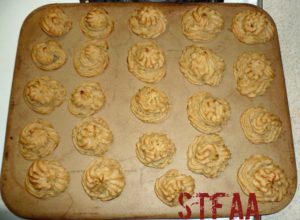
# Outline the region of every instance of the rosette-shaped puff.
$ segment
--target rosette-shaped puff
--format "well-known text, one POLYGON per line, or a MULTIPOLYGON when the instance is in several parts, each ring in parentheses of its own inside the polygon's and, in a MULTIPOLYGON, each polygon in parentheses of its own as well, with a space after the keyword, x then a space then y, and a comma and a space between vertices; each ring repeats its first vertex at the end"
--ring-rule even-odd
POLYGON ((161 80, 165 76, 166 72, 165 57, 164 53, 161 48, 158 47, 155 43, 151 42, 144 42, 142 43, 138 43, 131 47, 128 53, 128 58, 127 60, 128 64, 128 68, 131 73, 140 80, 147 83, 155 83, 161 80))
POLYGON ((105 201, 111 200, 119 196, 123 190, 125 186, 125 178, 122 170, 120 164, 116 161, 111 159, 107 159, 100 157, 95 160, 87 167, 82 176, 82 184, 85 191, 91 199, 99 199, 105 201))
POLYGON ((82 47, 75 53, 74 57, 73 64, 78 74, 85 77, 91 77, 95 76, 104 72, 104 71, 107 67, 109 63, 109 57, 107 52, 108 46, 106 42, 105 41, 95 40, 91 40, 85 43, 84 43, 82 47))
POLYGON ((247 44, 264 43, 268 41, 273 37, 275 29, 269 18, 262 12, 254 10, 245 10, 235 15, 232 22, 232 30, 236 38, 240 41, 247 44))
POLYGON ((189 98, 187 108, 188 118, 192 126, 201 132, 208 134, 217 132, 221 131, 227 122, 230 117, 231 111, 230 105, 225 99, 214 97, 210 93, 206 92, 200 92, 189 98))
POLYGON ((63 35, 70 31, 72 27, 72 23, 68 17, 61 8, 57 7, 52 7, 48 9, 46 9, 45 13, 41 16, 40 21, 39 23, 42 30, 47 34, 52 37, 58 37, 63 35))
POLYGON ((139 139, 138 143, 136 145, 136 154, 138 159, 146 166, 154 168, 163 168, 172 162, 173 158, 174 155, 176 151, 175 144, 168 138, 166 134, 161 133, 157 133, 151 132, 153 133, 147 133, 141 136, 139 139))
POLYGON ((26 85, 23 92, 23 96, 26 103, 29 108, 34 111, 41 114, 46 114, 51 113, 54 109, 62 104, 64 100, 66 95, 66 91, 64 87, 59 81, 53 80, 49 77, 44 76, 44 77, 37 78, 29 81, 26 85))
POLYGON ((266 89, 270 87, 271 83, 275 77, 274 72, 271 66, 271 62, 262 54, 258 53, 244 53, 239 56, 237 61, 234 66, 234 74, 236 82, 236 87, 240 94, 252 98, 265 93, 266 89))
POLYGON ((280 118, 269 112, 264 108, 262 107, 254 107, 247 109, 241 116, 240 120, 244 133, 248 140, 255 144, 269 143, 273 142, 277 140, 281 132, 282 128, 282 123, 280 119, 280 118))
POLYGON ((65 169, 58 161, 50 160, 38 160, 33 162, 28 171, 27 175, 25 179, 25 189, 32 195, 38 198, 43 199, 56 196, 65 191, 69 184, 70 178, 69 173, 65 169))
POLYGON ((238 182, 241 188, 245 194, 249 195, 249 193, 255 193, 257 201, 262 202, 279 202, 287 195, 289 187, 289 181, 284 171, 279 166, 274 164, 272 159, 266 156, 262 155, 252 155, 243 162, 238 171, 238 182))
POLYGON ((73 130, 72 134, 73 138, 73 142, 77 150, 81 153, 87 155, 102 156, 108 149, 113 140, 113 135, 106 121, 99 117, 88 117, 81 121, 73 130))
POLYGON ((219 176, 221 172, 223 172, 225 168, 228 164, 228 160, 231 158, 231 154, 228 148, 224 143, 224 141, 222 137, 216 134, 211 134, 209 135, 204 135, 198 136, 194 139, 193 143, 189 146, 187 155, 188 159, 188 167, 192 172, 196 173, 201 174, 209 178, 213 178, 219 176))
POLYGON ((96 82, 87 82, 82 84, 75 89, 73 91, 70 98, 68 108, 69 106, 69 111, 74 115, 80 117, 85 117, 90 116, 96 113, 97 112, 104 106, 105 102, 105 96, 101 87, 100 83, 96 82))
POLYGON ((112 19, 108 14, 107 11, 101 8, 93 8, 93 9, 89 11, 86 15, 82 17, 80 24, 81 31, 82 31, 85 36, 92 38, 98 38, 103 39, 108 37, 113 30, 114 28, 114 23, 112 19))
POLYGON ((168 115, 170 107, 170 104, 168 96, 162 91, 156 88, 146 86, 141 89, 132 97, 130 106, 132 111, 137 118, 144 122, 152 123, 156 123, 160 122, 165 119, 168 115))
POLYGON ((188 39, 195 41, 207 41, 211 40, 217 36, 217 34, 221 32, 224 26, 224 21, 220 13, 206 6, 199 6, 187 11, 183 16, 182 19, 182 23, 181 21, 183 33, 188 39))
POLYGON ((212 50, 195 45, 191 45, 184 48, 181 56, 179 61, 180 69, 183 74, 190 82, 194 84, 201 85, 206 84, 211 86, 215 86, 219 85, 222 79, 224 72, 225 68, 225 64, 223 59, 215 54, 212 50))
POLYGON ((167 172, 156 180, 155 185, 155 192, 158 198, 164 203, 171 207, 179 205, 178 199, 180 194, 184 192, 188 193, 192 195, 194 194, 195 182, 193 178, 184 174, 181 174, 178 170, 174 169, 172 169, 167 172))
POLYGON ((60 139, 59 135, 51 123, 40 119, 37 119, 32 122, 27 124, 22 130, 20 134, 19 140, 20 146, 20 152, 25 159, 30 160, 34 160, 42 158, 47 156, 55 150, 59 143, 60 139))
POLYGON ((166 30, 167 21, 163 13, 159 10, 153 7, 150 7, 146 6, 135 11, 129 20, 129 26, 132 31, 132 32, 141 37, 146 38, 156 38, 166 30))
POLYGON ((49 71, 58 69, 59 68, 64 65, 67 59, 67 56, 62 47, 57 41, 49 40, 44 42, 35 44, 32 48, 31 51, 31 56, 34 62, 37 67, 43 70, 49 71))

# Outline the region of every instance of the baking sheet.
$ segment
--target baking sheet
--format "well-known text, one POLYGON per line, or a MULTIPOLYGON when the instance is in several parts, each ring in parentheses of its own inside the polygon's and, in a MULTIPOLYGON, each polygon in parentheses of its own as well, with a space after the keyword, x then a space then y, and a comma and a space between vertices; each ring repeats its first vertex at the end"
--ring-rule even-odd
MULTIPOLYGON (((73 22, 73 29, 66 35, 56 39, 61 43, 68 56, 68 61, 63 67, 55 71, 45 72, 37 68, 31 59, 30 48, 34 43, 51 39, 38 27, 38 20, 48 5, 36 10, 28 16, 23 25, 20 35, 11 97, 2 174, 2 195, 6 204, 15 214, 28 218, 114 218, 137 217, 161 217, 178 218, 178 211, 185 211, 182 207, 168 207, 157 198, 154 192, 154 181, 170 169, 175 168, 194 177, 196 185, 195 193, 206 192, 210 194, 218 192, 233 193, 239 191, 245 213, 248 198, 241 190, 236 179, 236 173, 243 160, 256 152, 269 156, 284 169, 291 180, 290 192, 282 202, 259 204, 260 214, 269 214, 279 211, 289 203, 296 191, 296 169, 289 114, 277 33, 269 43, 256 45, 241 44, 232 34, 230 28, 232 18, 238 11, 254 7, 243 4, 210 4, 211 7, 219 11, 225 19, 225 28, 214 41, 198 44, 212 49, 225 60, 226 67, 223 80, 218 87, 200 86, 190 84, 183 76, 179 69, 178 60, 184 47, 193 43, 184 37, 181 31, 180 21, 184 11, 201 4, 153 4, 167 16, 168 24, 166 32, 154 40, 165 52, 167 63, 167 76, 155 86, 165 91, 171 100, 172 106, 168 119, 158 124, 146 124, 138 120, 130 111, 130 100, 137 90, 145 85, 128 72, 126 59, 128 50, 134 43, 146 41, 130 32, 128 25, 128 20, 134 10, 145 5, 136 3, 103 3, 99 4, 59 4, 73 22), (95 115, 102 117, 109 123, 114 135, 114 141, 106 155, 121 162, 126 178, 126 187, 119 197, 111 201, 91 200, 84 191, 81 185, 81 173, 95 157, 80 155, 73 146, 71 137, 73 127, 81 120, 68 112, 66 101, 50 115, 41 115, 33 112, 26 105, 22 96, 23 87, 29 79, 46 75, 63 83, 67 90, 67 100, 75 87, 83 82, 94 81, 100 82, 107 99, 106 106, 95 115), (207 91, 218 97, 226 98, 230 103, 232 111, 230 121, 220 133, 232 154, 232 158, 225 170, 218 178, 209 179, 188 170, 186 163, 186 154, 188 146, 199 133, 190 124, 187 118, 186 107, 187 99, 198 91, 207 91), (24 188, 24 179, 31 161, 27 161, 19 154, 18 137, 23 126, 37 118, 49 120, 60 134, 61 140, 57 149, 45 159, 58 159, 71 174, 71 182, 66 192, 48 200, 40 200, 27 193, 24 188), (79 76, 73 67, 73 56, 78 47, 88 39, 80 32, 79 21, 93 6, 105 8, 115 22, 115 28, 108 39, 110 63, 104 74, 88 79, 79 76), (240 95, 234 88, 233 64, 241 53, 248 51, 262 52, 271 60, 276 76, 271 86, 263 96, 251 99, 240 95), (283 123, 283 131, 280 137, 275 143, 269 144, 253 145, 245 138, 239 122, 240 115, 248 107, 263 105, 269 110, 280 117, 283 123), (173 163, 163 169, 148 168, 139 162, 135 155, 135 144, 143 133, 152 131, 165 132, 175 143, 177 150, 173 163)), ((224 198, 219 200, 223 205, 223 209, 218 209, 218 216, 229 216, 232 198, 224 198)), ((207 200, 205 210, 206 217, 211 217, 210 204, 207 200)), ((192 206, 193 217, 199 217, 199 206, 192 206)))

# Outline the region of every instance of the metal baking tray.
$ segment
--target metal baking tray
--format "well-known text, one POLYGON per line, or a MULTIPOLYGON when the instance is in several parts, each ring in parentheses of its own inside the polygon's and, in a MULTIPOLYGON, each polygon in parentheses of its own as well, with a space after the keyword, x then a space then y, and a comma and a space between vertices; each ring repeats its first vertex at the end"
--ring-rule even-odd
MULTIPOLYGON (((195 193, 205 192, 211 195, 217 192, 224 192, 230 195, 240 193, 245 213, 248 198, 241 190, 237 182, 237 171, 244 159, 255 153, 268 155, 285 170, 291 181, 289 194, 280 202, 268 203, 259 203, 260 214, 268 214, 277 212, 282 209, 291 201, 296 189, 296 171, 294 150, 285 84, 277 32, 269 43, 254 45, 247 45, 239 42, 231 31, 231 20, 237 12, 256 7, 245 4, 208 4, 212 8, 219 11, 225 19, 225 28, 214 40, 200 45, 210 48, 225 60, 226 67, 223 80, 218 87, 201 86, 193 85, 186 80, 179 69, 178 61, 183 47, 194 44, 183 36, 181 29, 181 16, 187 10, 205 3, 178 4, 172 3, 102 3, 100 4, 58 4, 72 20, 73 26, 70 33, 55 39, 61 43, 68 56, 66 64, 58 70, 45 72, 37 68, 31 59, 30 48, 34 43, 50 39, 40 28, 38 24, 39 18, 47 8, 54 5, 47 5, 35 10, 26 18, 20 34, 9 110, 2 175, 2 196, 9 209, 17 215, 26 218, 47 218, 51 219, 66 218, 78 219, 121 218, 178 218, 178 212, 186 210, 182 207, 168 207, 157 198, 154 191, 154 181, 168 170, 175 168, 195 179, 195 193), (105 156, 120 161, 126 177, 126 187, 119 197, 110 201, 91 200, 81 187, 81 176, 83 171, 95 157, 81 155, 74 147, 72 141, 72 129, 81 120, 68 112, 67 100, 52 113, 47 115, 39 115, 28 108, 23 99, 22 92, 27 81, 38 76, 49 76, 61 82, 67 90, 67 99, 75 87, 84 82, 95 81, 100 82, 106 96, 106 106, 95 115, 103 117, 109 124, 114 134, 114 141, 105 156), (128 25, 128 20, 134 10, 146 5, 152 5, 160 9, 165 15, 168 21, 167 30, 154 41, 165 51, 167 63, 167 76, 155 85, 167 93, 172 103, 171 111, 167 120, 158 124, 146 124, 138 120, 131 112, 129 107, 131 97, 145 84, 136 79, 128 70, 126 61, 129 48, 136 43, 146 41, 130 32, 128 25), (207 91, 218 97, 226 98, 230 103, 232 111, 231 118, 226 126, 220 133, 232 154, 232 158, 225 170, 219 177, 212 179, 188 171, 186 154, 188 146, 199 132, 192 127, 187 118, 186 107, 188 98, 199 91, 207 91), (18 136, 23 126, 37 118, 45 119, 52 123, 61 136, 59 147, 45 159, 59 160, 70 173, 71 179, 70 184, 66 191, 58 196, 44 200, 37 199, 24 190, 24 179, 31 162, 24 159, 19 153, 18 136), (88 40, 81 32, 79 27, 80 19, 93 7, 103 7, 115 21, 115 28, 108 39, 110 62, 104 74, 91 78, 80 77, 75 71, 72 60, 74 53, 81 44, 88 40), (233 71, 233 65, 239 55, 247 51, 263 52, 271 60, 276 76, 271 86, 263 96, 252 99, 242 96, 235 89, 233 71), (280 117, 283 123, 283 131, 279 139, 274 143, 269 144, 253 145, 245 138, 239 122, 241 113, 249 107, 263 105, 272 112, 280 117), (155 169, 146 167, 137 160, 135 153, 135 144, 143 133, 152 131, 165 132, 175 143, 177 151, 172 163, 163 169, 155 169)), ((231 208, 231 197, 219 199, 223 206, 218 212, 218 216, 228 216, 231 208)), ((211 212, 209 201, 206 201, 205 216, 210 218, 211 212)), ((194 218, 199 216, 199 206, 191 206, 194 218)))

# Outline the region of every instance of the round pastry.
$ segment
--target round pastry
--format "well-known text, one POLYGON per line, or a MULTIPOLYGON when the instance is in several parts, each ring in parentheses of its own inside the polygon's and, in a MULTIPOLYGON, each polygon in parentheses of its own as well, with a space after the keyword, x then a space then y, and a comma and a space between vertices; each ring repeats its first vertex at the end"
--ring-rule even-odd
POLYGON ((245 10, 235 15, 232 22, 232 30, 236 38, 240 41, 247 44, 264 43, 268 41, 273 37, 275 29, 269 18, 267 17, 265 13, 259 11, 253 10, 245 10))
POLYGON ((82 47, 75 53, 74 57, 73 64, 77 72, 80 76, 88 77, 92 77, 97 75, 103 73, 106 68, 108 65, 109 61, 109 57, 107 52, 108 46, 106 42, 105 41, 95 40, 91 40, 85 43, 84 43, 82 47))
POLYGON ((91 199, 99 199, 102 201, 106 201, 111 200, 119 196, 123 190, 125 186, 125 177, 121 168, 121 166, 118 161, 110 159, 106 159, 102 157, 100 157, 93 161, 87 168, 84 172, 82 176, 82 184, 85 191, 91 199))
POLYGON ((66 170, 58 161, 50 160, 35 160, 29 168, 27 175, 25 179, 25 189, 32 195, 38 198, 43 199, 56 196, 65 191, 69 184, 70 178, 69 174, 66 170))
POLYGON ((282 123, 279 117, 276 116, 266 110, 265 108, 261 107, 253 107, 248 109, 242 114, 240 119, 243 130, 245 135, 249 141, 255 144, 269 143, 273 142, 277 140, 281 132, 282 128, 282 123))
POLYGON ((165 76, 166 72, 165 57, 164 53, 161 48, 158 47, 155 43, 151 42, 145 42, 143 43, 138 43, 131 47, 128 53, 128 58, 127 60, 128 64, 128 68, 131 73, 140 80, 147 83, 155 83, 161 80, 165 76))
POLYGON ((98 38, 103 39, 108 37, 113 30, 114 28, 114 23, 110 16, 108 15, 107 11, 101 8, 93 8, 93 9, 89 11, 86 15, 82 17, 80 24, 81 31, 82 31, 85 36, 92 38, 98 38))
POLYGON ((136 153, 137 157, 140 161, 142 163, 146 166, 154 168, 163 168, 165 167, 172 162, 173 158, 174 155, 176 151, 175 144, 168 138, 166 134, 161 133, 157 133, 151 132, 153 133, 147 133, 143 135, 139 138, 139 141, 136 145, 136 153))
POLYGON ((47 9, 43 15, 41 16, 40 21, 39 23, 42 30, 47 34, 52 37, 58 37, 63 35, 70 31, 72 27, 72 23, 68 17, 61 8, 57 7, 52 7, 48 9, 47 9))
POLYGON ((146 38, 156 38, 166 30, 167 21, 163 13, 159 10, 155 8, 146 6, 144 7, 139 9, 135 11, 129 20, 129 26, 132 31, 132 32, 141 37, 146 38))
POLYGON ((178 199, 180 194, 184 192, 188 193, 192 195, 194 194, 195 184, 195 182, 193 178, 184 174, 181 174, 178 170, 174 169, 167 171, 163 176, 162 176, 156 179, 155 186, 155 192, 157 196, 162 202, 171 207, 173 207, 179 205, 178 199))
POLYGON ((234 74, 236 82, 236 87, 240 94, 252 98, 265 93, 266 89, 270 87, 271 83, 275 77, 274 72, 271 66, 271 62, 262 54, 258 53, 244 53, 239 56, 237 61, 234 66, 234 74))
POLYGON ((289 182, 285 173, 279 166, 274 164, 272 159, 266 156, 262 155, 252 155, 243 162, 238 171, 238 182, 241 188, 245 194, 249 195, 249 193, 255 193, 257 201, 262 202, 279 202, 287 195, 289 186, 289 182))
POLYGON ((228 164, 228 160, 232 157, 229 149, 224 143, 224 141, 222 137, 216 134, 211 134, 209 135, 204 135, 198 136, 194 139, 193 143, 189 146, 187 155, 188 159, 188 167, 192 172, 203 175, 209 178, 213 178, 219 176, 221 172, 223 172, 225 168, 228 164))
POLYGON ((29 81, 26 85, 23 92, 23 96, 26 103, 30 109, 38 113, 42 114, 46 114, 51 113, 54 109, 62 104, 64 100, 66 95, 66 91, 64 87, 61 83, 46 76, 42 76, 44 77, 37 78, 29 81))
POLYGON ((20 152, 25 159, 30 160, 36 160, 45 157, 51 153, 55 150, 59 143, 60 139, 59 135, 52 125, 52 124, 46 121, 38 119, 30 123, 25 126, 22 130, 20 134, 19 140, 20 146, 20 152))
POLYGON ((64 65, 67 59, 67 56, 62 47, 57 41, 49 40, 48 41, 40 43, 35 44, 32 48, 31 51, 31 56, 34 62, 37 67, 43 70, 49 71, 58 69, 59 68, 64 65))
POLYGON ((188 39, 195 41, 208 41, 214 39, 217 35, 217 34, 221 32, 224 26, 224 21, 220 13, 206 6, 199 6, 187 11, 183 16, 181 21, 183 33, 188 39))
POLYGON ((156 88, 146 86, 141 89, 132 97, 130 106, 131 110, 135 116, 139 119, 144 122, 151 123, 157 123, 163 121, 168 115, 170 107, 170 104, 168 96, 162 91, 156 88))
POLYGON ((210 93, 206 92, 200 92, 189 98, 187 108, 188 118, 192 126, 201 132, 209 134, 221 131, 224 126, 230 118, 231 110, 229 103, 225 99, 213 97, 210 93))
POLYGON ((181 56, 179 61, 180 69, 183 74, 188 80, 190 82, 197 85, 201 85, 206 84, 211 86, 215 86, 219 85, 222 79, 224 72, 225 68, 225 64, 223 59, 216 55, 212 50, 195 45, 191 45, 184 48, 181 56))
POLYGON ((88 117, 83 120, 78 124, 74 128, 72 133, 73 141, 75 147, 81 154, 97 156, 102 156, 108 149, 113 140, 113 135, 106 121, 99 117, 88 117))
POLYGON ((90 116, 96 113, 97 112, 104 106, 105 102, 105 96, 99 82, 87 82, 82 84, 75 89, 73 91, 70 98, 68 108, 69 106, 69 111, 74 115, 80 117, 85 117, 90 116))

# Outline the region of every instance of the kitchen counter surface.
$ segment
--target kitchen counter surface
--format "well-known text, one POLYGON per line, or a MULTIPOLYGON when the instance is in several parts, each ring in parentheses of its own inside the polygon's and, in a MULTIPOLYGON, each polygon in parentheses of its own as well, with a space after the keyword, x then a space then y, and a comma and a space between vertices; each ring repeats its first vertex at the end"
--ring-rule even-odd
MULTIPOLYGON (((263 5, 264 9, 272 16, 277 26, 279 35, 282 58, 285 76, 289 105, 290 113, 292 121, 292 127, 297 165, 298 173, 298 178, 300 175, 300 121, 300 62, 300 37, 300 6, 299 1, 291 0, 282 1, 280 0, 264 0, 263 5)), ((9 1, 0 1, 0 75, 0 143, 0 167, 1 167, 6 124, 8 107, 16 50, 17 43, 19 35, 20 28, 25 17, 35 8, 46 3, 57 2, 76 2, 73 0, 65 0, 61 1, 57 0, 33 0, 23 1, 11 0, 9 1)), ((276 214, 262 217, 262 219, 282 220, 287 219, 299 219, 300 213, 299 207, 300 203, 299 179, 298 182, 298 187, 294 198, 290 204, 283 210, 276 214)), ((0 219, 19 219, 9 212, 0 197, 0 219)))
POLYGON ((264 217, 263 219, 274 219, 278 220, 293 219, 293 220, 300 219, 300 211, 299 207, 300 203, 299 179, 300 175, 300 97, 300 64, 299 60, 300 56, 300 14, 299 15, 300 8, 299 1, 288 0, 284 1, 278 0, 264 0, 264 9, 269 13, 276 23, 279 35, 280 45, 285 77, 287 90, 290 114, 292 122, 292 129, 297 165, 298 184, 296 193, 291 203, 282 211, 276 214, 264 217))

